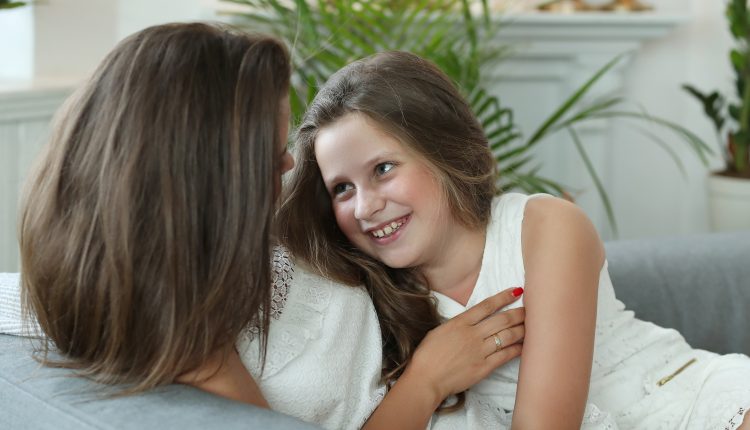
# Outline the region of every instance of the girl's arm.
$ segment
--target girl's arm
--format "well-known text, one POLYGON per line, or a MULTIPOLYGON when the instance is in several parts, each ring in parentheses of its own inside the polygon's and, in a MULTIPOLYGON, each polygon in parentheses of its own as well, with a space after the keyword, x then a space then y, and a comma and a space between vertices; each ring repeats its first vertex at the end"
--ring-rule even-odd
POLYGON ((579 429, 583 418, 589 385, 593 355, 599 274, 604 260, 603 246, 593 226, 584 213, 575 205, 557 198, 529 199, 525 212, 522 233, 522 241, 525 276, 526 335, 520 367, 519 380, 512 429, 579 429))
POLYGON ((517 299, 509 289, 487 299, 429 332, 417 349, 403 374, 387 393, 384 399, 365 424, 364 429, 425 429, 433 413, 448 396, 465 390, 487 376, 491 371, 521 354, 520 342, 524 336, 523 324, 524 312, 523 308, 493 314, 517 299), (497 351, 493 335, 503 329, 513 337, 503 340, 507 346, 497 351))

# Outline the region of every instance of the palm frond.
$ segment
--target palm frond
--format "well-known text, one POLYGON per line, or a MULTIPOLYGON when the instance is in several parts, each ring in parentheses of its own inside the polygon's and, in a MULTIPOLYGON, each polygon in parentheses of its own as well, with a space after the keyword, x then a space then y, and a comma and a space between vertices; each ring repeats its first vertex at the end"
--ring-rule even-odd
POLYGON ((556 125, 558 121, 574 107, 604 75, 616 65, 622 57, 622 55, 616 57, 601 68, 578 89, 541 125, 527 142, 528 145, 534 145, 547 135, 547 132, 556 125))
POLYGON ((568 127, 567 130, 573 142, 576 149, 593 181, 598 194, 603 203, 608 220, 613 230, 613 235, 618 236, 618 229, 611 203, 602 182, 593 165, 577 133, 573 127, 568 127))

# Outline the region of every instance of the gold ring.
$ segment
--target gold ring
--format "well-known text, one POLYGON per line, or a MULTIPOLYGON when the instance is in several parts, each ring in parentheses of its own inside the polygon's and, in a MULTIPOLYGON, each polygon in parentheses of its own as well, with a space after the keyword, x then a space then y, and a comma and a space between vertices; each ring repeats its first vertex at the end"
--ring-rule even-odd
POLYGON ((495 352, 497 352, 502 349, 503 345, 503 344, 502 340, 498 337, 497 333, 492 335, 494 336, 493 337, 495 342, 496 350, 495 352))

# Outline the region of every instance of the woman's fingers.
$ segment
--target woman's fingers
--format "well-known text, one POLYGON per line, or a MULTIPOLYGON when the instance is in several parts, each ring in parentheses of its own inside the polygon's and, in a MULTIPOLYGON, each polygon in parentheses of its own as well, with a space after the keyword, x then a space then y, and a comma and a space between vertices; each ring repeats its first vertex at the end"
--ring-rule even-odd
POLYGON ((487 357, 516 344, 521 343, 525 335, 525 325, 518 325, 513 327, 505 329, 491 335, 484 340, 485 352, 487 357))
POLYGON ((523 323, 525 319, 525 308, 518 308, 500 312, 488 317, 476 325, 484 337, 491 336, 491 335, 500 331, 523 323))
POLYGON ((479 303, 470 309, 455 317, 457 319, 465 320, 466 323, 473 325, 478 323, 502 308, 514 302, 520 297, 523 292, 522 288, 518 287, 505 290, 490 297, 479 303))

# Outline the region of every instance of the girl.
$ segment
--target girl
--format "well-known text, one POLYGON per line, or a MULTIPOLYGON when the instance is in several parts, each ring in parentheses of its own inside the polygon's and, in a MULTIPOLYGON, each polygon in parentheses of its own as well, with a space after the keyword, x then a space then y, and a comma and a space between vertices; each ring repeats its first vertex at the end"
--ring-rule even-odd
MULTIPOLYGON (((451 360, 438 365, 426 360, 409 365, 388 395, 380 381, 381 335, 371 303, 365 292, 309 274, 282 250, 271 253, 272 212, 280 187, 280 175, 294 166, 287 151, 289 60, 286 50, 276 39, 203 24, 175 24, 150 27, 122 41, 62 109, 46 150, 28 184, 20 218, 23 300, 44 334, 40 359, 44 364, 73 368, 78 374, 106 384, 117 384, 126 395, 177 382, 259 407, 268 407, 331 428, 360 428, 369 418, 365 428, 424 428, 443 396, 465 389, 520 353, 520 346, 497 351, 493 334, 511 328, 510 343, 523 337, 523 312, 513 311, 486 318, 515 298, 509 291, 496 296, 433 331, 416 350, 425 357, 450 355, 451 360), (61 354, 61 359, 46 355, 50 348, 61 354), (368 365, 361 365, 360 356, 369 358, 368 365)), ((18 275, 0 275, 0 331, 21 334, 18 275)))
MULTIPOLYGON (((478 122, 454 86, 433 64, 408 53, 390 51, 352 63, 335 74, 319 92, 304 118, 297 139, 298 162, 279 216, 283 239, 292 252, 309 262, 318 272, 345 283, 365 285, 377 310, 384 339, 384 376, 392 380, 403 374, 406 365, 426 359, 416 347, 428 330, 509 285, 525 285, 526 333, 521 360, 499 369, 468 392, 477 400, 465 404, 462 415, 476 417, 494 414, 494 427, 574 429, 579 427, 669 429, 750 428, 742 419, 750 401, 750 358, 738 355, 722 356, 690 348, 678 333, 635 319, 614 296, 600 240, 586 216, 572 204, 549 196, 510 194, 495 197, 494 162, 478 122), (313 212, 314 218, 298 215, 313 212)), ((497 346, 503 345, 506 329, 497 334, 497 346)), ((437 424, 452 426, 448 418, 437 424)))

